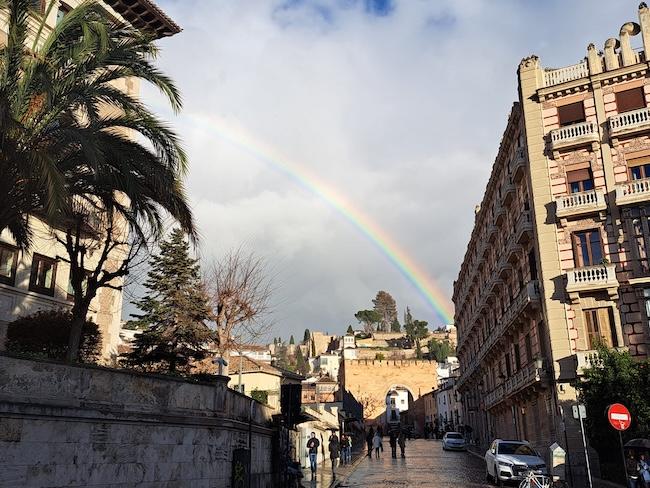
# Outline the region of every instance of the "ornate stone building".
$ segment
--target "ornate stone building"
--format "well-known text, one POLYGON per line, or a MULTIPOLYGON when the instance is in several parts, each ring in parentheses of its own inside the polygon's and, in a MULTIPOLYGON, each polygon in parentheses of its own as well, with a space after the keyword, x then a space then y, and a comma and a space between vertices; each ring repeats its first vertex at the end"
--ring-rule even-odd
POLYGON ((493 437, 527 439, 544 454, 555 440, 569 449, 571 474, 576 479, 584 475, 584 457, 578 427, 570 412, 577 395, 571 384, 589 362, 597 342, 628 349, 634 355, 647 358, 650 341, 648 301, 650 297, 650 112, 650 72, 645 53, 650 51, 650 11, 643 2, 639 7, 639 21, 623 24, 618 37, 606 40, 602 54, 591 44, 587 49, 587 58, 575 65, 557 69, 542 68, 536 55, 523 60, 519 67, 519 101, 513 105, 481 206, 477 207, 475 225, 454 290, 461 376, 458 381, 467 421, 484 448, 493 437), (633 39, 644 48, 632 49, 633 39))
MULTIPOLYGON (((27 251, 20 251, 6 231, 0 234, 0 351, 4 347, 6 324, 17 318, 40 310, 68 308, 72 305, 71 288, 69 284, 70 267, 66 258, 66 250, 54 237, 54 230, 36 216, 31 216, 30 223, 33 233, 33 244, 27 251)), ((130 23, 135 27, 159 38, 179 33, 181 29, 150 0, 103 0, 102 4, 111 16, 130 23)), ((102 357, 107 362, 117 354, 122 308, 122 292, 114 289, 102 288, 91 304, 90 317, 99 325, 102 336, 102 357)), ((34 20, 47 14, 45 30, 51 29, 61 18, 81 3, 81 0, 70 0, 56 2, 53 8, 49 9, 50 0, 35 2, 34 20)), ((130 95, 139 95, 139 83, 132 79, 123 79, 116 86, 130 95)), ((0 10, 0 46, 7 40, 7 10, 0 10)), ((97 256, 89 255, 88 260, 89 267, 95 264, 97 256)), ((121 250, 114 250, 108 264, 114 259, 121 250)))

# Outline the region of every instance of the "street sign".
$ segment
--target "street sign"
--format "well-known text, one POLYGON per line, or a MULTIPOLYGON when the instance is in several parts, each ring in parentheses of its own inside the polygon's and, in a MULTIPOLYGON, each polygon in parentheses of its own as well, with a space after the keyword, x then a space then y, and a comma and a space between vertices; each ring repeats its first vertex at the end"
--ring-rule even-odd
POLYGON ((631 415, 628 409, 622 404, 617 403, 608 407, 607 416, 610 423, 616 430, 621 431, 627 430, 631 424, 631 415))
POLYGON ((584 404, 580 404, 578 405, 574 405, 572 406, 573 416, 574 419, 580 419, 578 418, 584 419, 587 417, 586 412, 586 408, 584 404))

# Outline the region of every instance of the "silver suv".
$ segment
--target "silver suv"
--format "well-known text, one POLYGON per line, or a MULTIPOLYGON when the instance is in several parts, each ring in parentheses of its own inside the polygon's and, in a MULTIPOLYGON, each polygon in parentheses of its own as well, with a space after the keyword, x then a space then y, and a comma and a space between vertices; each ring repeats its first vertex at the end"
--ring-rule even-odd
POLYGON ((494 481, 497 485, 502 486, 507 481, 522 481, 528 471, 532 471, 536 474, 543 475, 548 475, 547 467, 544 461, 534 449, 525 441, 495 439, 485 455, 486 467, 486 476, 489 481, 494 481))

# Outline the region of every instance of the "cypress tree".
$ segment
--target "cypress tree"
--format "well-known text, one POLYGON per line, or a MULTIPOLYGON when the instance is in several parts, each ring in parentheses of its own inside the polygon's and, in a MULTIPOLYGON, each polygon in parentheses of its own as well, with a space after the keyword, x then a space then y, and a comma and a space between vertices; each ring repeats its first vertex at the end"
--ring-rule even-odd
POLYGON ((354 331, 351 325, 349 325, 347 329, 347 334, 354 335, 354 331))
POLYGON ((143 297, 135 303, 142 313, 131 315, 135 318, 129 324, 144 331, 134 337, 133 350, 124 357, 123 363, 128 366, 149 371, 189 374, 193 362, 205 359, 208 351, 206 347, 215 337, 213 331, 205 324, 211 317, 207 296, 201 281, 198 261, 189 256, 189 245, 180 229, 174 229, 168 240, 161 242, 159 254, 152 256, 145 286, 147 290, 143 297))
POLYGON ((289 344, 291 345, 295 345, 295 342, 294 337, 292 334, 290 337, 289 344))
POLYGON ((307 344, 311 337, 311 334, 309 328, 305 329, 303 340, 303 344, 307 344))

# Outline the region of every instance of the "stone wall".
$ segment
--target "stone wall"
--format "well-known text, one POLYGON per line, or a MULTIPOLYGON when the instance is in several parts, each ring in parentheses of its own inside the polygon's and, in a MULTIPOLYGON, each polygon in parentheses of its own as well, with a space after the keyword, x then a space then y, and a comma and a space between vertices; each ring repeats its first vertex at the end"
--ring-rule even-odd
POLYGON ((0 487, 165 487, 230 487, 233 449, 248 447, 249 413, 252 409, 250 428, 252 440, 252 488, 268 488, 272 486, 272 449, 271 410, 243 395, 228 389, 225 382, 217 384, 196 384, 170 378, 91 366, 74 366, 50 362, 29 360, 0 355, 0 487))

